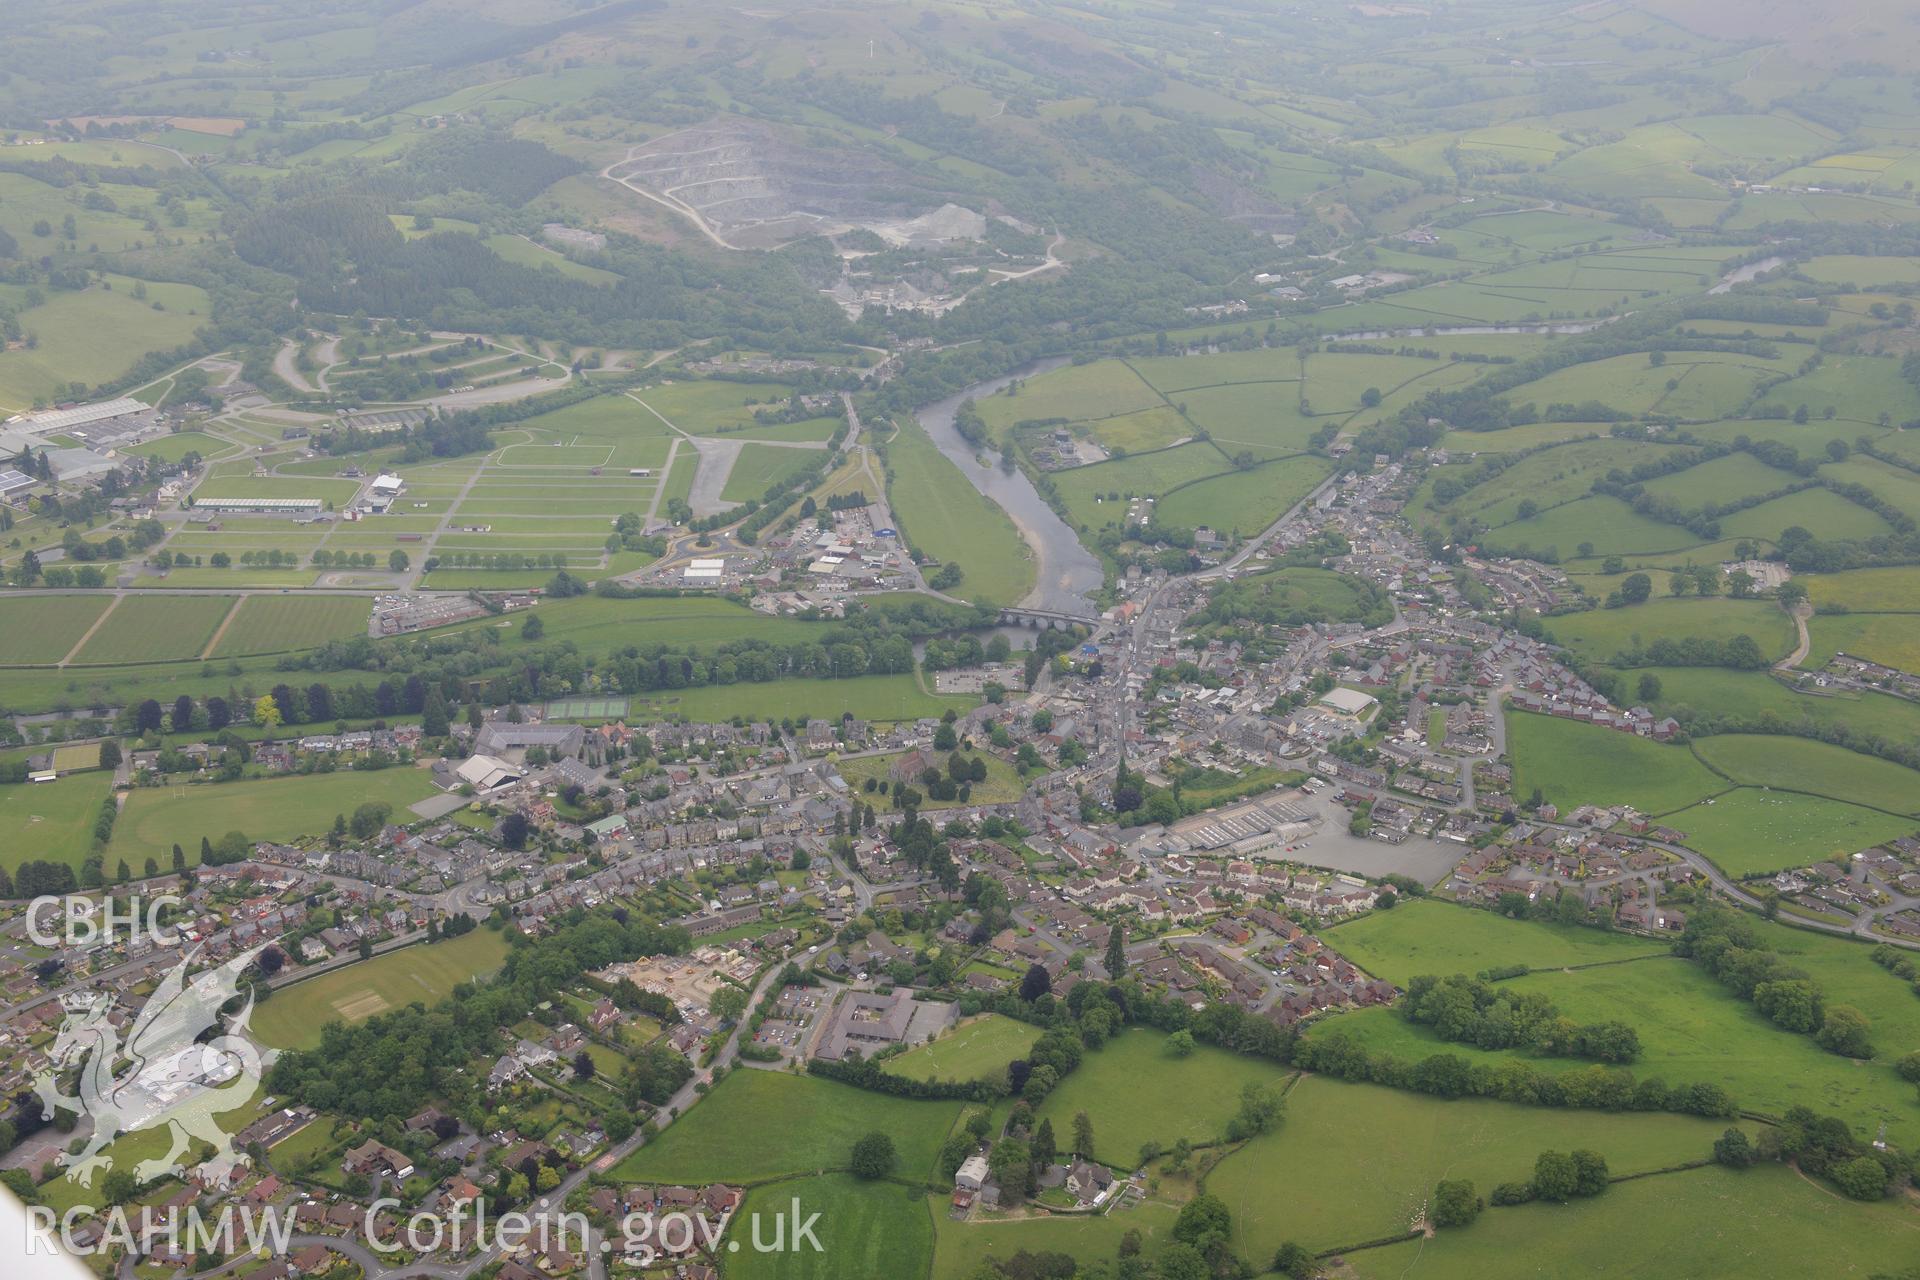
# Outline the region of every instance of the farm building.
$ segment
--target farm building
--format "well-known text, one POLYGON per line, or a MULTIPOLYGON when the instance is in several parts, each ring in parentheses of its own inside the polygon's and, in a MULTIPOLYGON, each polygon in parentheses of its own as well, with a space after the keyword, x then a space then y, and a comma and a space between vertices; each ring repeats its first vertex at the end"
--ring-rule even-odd
POLYGON ((40 412, 27 416, 33 430, 44 433, 56 433, 121 417, 152 412, 150 406, 129 396, 108 401, 40 412))
POLYGON ((268 513, 272 514, 319 511, 322 507, 322 500, 317 498, 282 498, 211 497, 194 499, 196 509, 245 513, 268 513))

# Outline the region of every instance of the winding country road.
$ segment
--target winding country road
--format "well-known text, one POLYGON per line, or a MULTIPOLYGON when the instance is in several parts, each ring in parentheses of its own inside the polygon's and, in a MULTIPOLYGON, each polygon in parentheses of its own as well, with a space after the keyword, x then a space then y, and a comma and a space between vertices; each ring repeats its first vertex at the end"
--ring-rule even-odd
POLYGON ((1811 603, 1803 601, 1797 605, 1792 612, 1798 635, 1797 647, 1787 656, 1774 664, 1774 671, 1783 673, 1790 672, 1799 667, 1809 654, 1811 643, 1808 620, 1813 611, 1811 603))

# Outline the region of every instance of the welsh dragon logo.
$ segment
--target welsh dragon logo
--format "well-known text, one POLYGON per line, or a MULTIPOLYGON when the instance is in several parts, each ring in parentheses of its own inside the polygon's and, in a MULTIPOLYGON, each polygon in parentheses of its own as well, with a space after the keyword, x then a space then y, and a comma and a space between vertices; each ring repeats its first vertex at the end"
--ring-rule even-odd
POLYGON ((253 1008, 252 992, 221 1033, 201 1039, 220 1024, 222 1007, 239 994, 239 977, 260 949, 256 948, 188 979, 188 970, 199 950, 185 954, 143 1005, 124 1038, 109 1016, 112 1000, 89 992, 61 997, 67 1016, 49 1052, 50 1064, 34 1081, 47 1119, 62 1107, 92 1123, 84 1150, 60 1158, 78 1184, 90 1187, 95 1172, 113 1168, 109 1145, 121 1136, 165 1125, 171 1133, 167 1152, 137 1164, 132 1173, 141 1182, 184 1170, 182 1162, 196 1140, 210 1145, 215 1153, 201 1165, 209 1175, 222 1179, 249 1162, 214 1119, 247 1103, 257 1091, 269 1060, 244 1034, 253 1008), (77 1069, 74 1094, 62 1091, 60 1077, 77 1069))

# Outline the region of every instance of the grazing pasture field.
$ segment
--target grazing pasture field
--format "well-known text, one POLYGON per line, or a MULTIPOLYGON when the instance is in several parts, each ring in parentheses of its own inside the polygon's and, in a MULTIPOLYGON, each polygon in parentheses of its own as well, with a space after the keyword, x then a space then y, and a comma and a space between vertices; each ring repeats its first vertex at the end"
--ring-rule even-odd
POLYGON ((818 451, 760 445, 747 445, 741 452, 729 474, 721 496, 728 501, 742 502, 760 499, 776 483, 784 481, 820 461, 826 455, 818 451))
POLYGON ((1219 449, 1211 443, 1195 442, 1169 449, 1056 473, 1052 477, 1074 524, 1084 531, 1094 531, 1109 526, 1118 527, 1126 516, 1128 496, 1160 496, 1178 488, 1228 471, 1230 465, 1219 449))
POLYGON ((1684 528, 1642 516, 1629 505, 1610 495, 1594 495, 1548 509, 1529 519, 1515 519, 1492 530, 1485 539, 1490 545, 1510 550, 1557 551, 1563 558, 1572 557, 1583 543, 1592 545, 1595 555, 1676 552, 1698 545, 1699 539, 1684 528))
POLYGON ((218 658, 244 654, 271 653, 312 648, 327 641, 365 633, 369 608, 364 598, 323 596, 252 596, 243 601, 208 656, 218 658))
POLYGON ((1872 257, 1853 255, 1822 255, 1799 264, 1799 270, 1811 279, 1822 283, 1855 285, 1863 283, 1874 287, 1895 283, 1920 283, 1920 258, 1872 257))
POLYGON ((411 946, 337 969, 278 990, 255 1009, 250 1026, 262 1043, 279 1049, 310 1049, 320 1044, 323 1027, 331 1021, 353 1023, 418 1002, 431 1006, 448 995, 457 984, 491 973, 504 961, 509 947, 504 936, 491 928, 478 928, 458 938, 411 946))
POLYGON ((1517 452, 1545 445, 1584 439, 1595 435, 1597 429, 1594 424, 1553 422, 1528 424, 1494 431, 1450 431, 1442 440, 1442 446, 1451 451, 1473 451, 1491 453, 1517 452))
POLYGON ((1874 511, 1849 501, 1828 489, 1807 489, 1732 513, 1719 520, 1722 537, 1776 540, 1784 529, 1796 526, 1818 531, 1822 538, 1839 540, 1872 538, 1889 532, 1889 525, 1874 511))
POLYGON ((958 1102, 906 1100, 812 1077, 743 1069, 728 1074, 697 1106, 615 1167, 614 1176, 623 1181, 673 1182, 754 1181, 794 1173, 845 1168, 854 1142, 876 1129, 893 1137, 899 1157, 897 1173, 908 1179, 931 1178, 937 1151, 963 1110, 958 1102))
MULTIPOLYGON (((787 384, 733 382, 718 378, 676 381, 635 392, 630 396, 690 434, 719 434, 729 430, 759 425, 753 414, 756 409, 782 407, 791 397, 794 389, 787 384)), ((617 413, 619 396, 598 398, 531 422, 554 427, 562 426, 559 414, 576 413, 591 406, 604 406, 599 412, 617 413)), ((659 421, 643 407, 639 417, 657 425, 659 421)))
POLYGON ((112 599, 106 596, 71 595, 24 598, 0 599, 0 660, 7 665, 51 664, 60 661, 106 610, 112 599))
POLYGON ((1467 1229, 1350 1255, 1347 1263, 1358 1280, 1478 1280, 1510 1273, 1515 1259, 1525 1258, 1531 1274, 1549 1276, 1577 1274, 1601 1280, 1644 1280, 1648 1277, 1684 1277, 1688 1280, 1743 1280, 1760 1275, 1864 1275, 1897 1271, 1920 1250, 1920 1226, 1910 1209, 1891 1201, 1871 1205, 1847 1200, 1783 1167, 1767 1166, 1740 1172, 1714 1166, 1618 1184, 1599 1197, 1563 1205, 1537 1204, 1490 1210, 1467 1229))
POLYGON ((1663 817, 1663 822, 1685 833, 1687 846, 1705 855, 1729 875, 1739 877, 1763 875, 1824 860, 1844 860, 1852 854, 1916 830, 1917 822, 1824 797, 1752 787, 1744 787, 1663 817))
POLYGON ((1515 404, 1534 403, 1543 409, 1554 404, 1584 404, 1591 401, 1633 414, 1654 412, 1671 413, 1690 418, 1718 418, 1733 413, 1761 380, 1790 371, 1749 356, 1720 352, 1678 352, 1656 366, 1645 353, 1617 356, 1570 366, 1513 389, 1509 394, 1515 404))
MULTIPOLYGON (((1772 713, 1786 723, 1845 724, 1858 731, 1879 734, 1894 740, 1920 739, 1920 703, 1884 694, 1823 691, 1817 694, 1801 692, 1764 672, 1693 667, 1635 669, 1630 676, 1652 673, 1662 684, 1660 696, 1649 705, 1659 713, 1677 713, 1688 708, 1704 713, 1748 719, 1772 713)), ((1815 648, 1819 648, 1820 629, 1814 628, 1815 648)))
POLYGON ((282 841, 324 833, 338 814, 350 815, 364 802, 386 802, 403 821, 407 806, 436 793, 427 771, 407 765, 372 771, 344 770, 329 774, 296 775, 249 781, 138 788, 130 792, 115 829, 109 852, 137 865, 147 855, 159 857, 164 865, 174 843, 180 844, 191 862, 197 859, 202 836, 217 842, 228 832, 238 830, 254 841, 282 841))
POLYGON ((1920 392, 1901 377, 1898 359, 1859 355, 1827 355, 1818 369, 1770 389, 1752 412, 1760 415, 1768 410, 1795 412, 1804 405, 1812 418, 1822 418, 1830 408, 1837 418, 1878 426, 1878 415, 1885 411, 1896 425, 1920 416, 1920 392))
MULTIPOLYGON (((209 295, 198 286, 148 281, 149 303, 132 297, 134 282, 129 276, 105 276, 113 285, 112 292, 95 285, 78 291, 51 289, 42 302, 19 311, 20 326, 38 336, 33 348, 16 345, 0 352, 0 407, 15 411, 30 408, 37 399, 57 400, 71 393, 73 383, 100 384, 121 377, 149 352, 170 350, 188 343, 210 314, 209 295)), ((4 221, 17 209, 9 196, 4 221)), ((24 233, 16 237, 24 247, 30 242, 24 233)))
MULTIPOLYGON (((1139 377, 1159 392, 1171 398, 1178 393, 1200 388, 1247 384, 1299 383, 1301 376, 1299 357, 1292 348, 1264 348, 1255 350, 1208 355, 1134 358, 1126 362, 1139 377)), ((1269 386, 1265 394, 1276 399, 1288 398, 1285 389, 1269 386)))
POLYGON ((1802 666, 1813 670, 1823 666, 1837 653, 1844 653, 1905 671, 1920 672, 1920 615, 1902 614, 1855 614, 1851 615, 1817 615, 1809 621, 1810 652, 1802 666))
POLYGON ((1819 468, 1822 478, 1839 483, 1862 486, 1879 499, 1911 519, 1920 515, 1920 475, 1856 453, 1848 462, 1828 463, 1819 468))
POLYGON ((1438 362, 1410 356, 1328 352, 1316 352, 1306 359, 1306 379, 1302 394, 1319 414, 1356 411, 1362 408, 1364 391, 1370 389, 1385 393, 1434 371, 1439 366, 1438 362))
POLYGON ((1644 484, 1647 492, 1690 511, 1774 492, 1799 481, 1799 477, 1772 467, 1747 452, 1739 452, 1712 459, 1681 471, 1657 477, 1644 484))
POLYGON ((1002 604, 1016 604, 1033 588, 1036 572, 1031 550, 1004 510, 978 491, 946 456, 941 454, 918 421, 907 420, 886 447, 889 503, 908 545, 943 563, 960 563, 965 577, 953 593, 964 599, 1002 604))
POLYGON ((1078 1068, 1066 1077, 1036 1110, 1036 1117, 1051 1119, 1056 1134, 1070 1138, 1075 1113, 1086 1111, 1093 1123, 1096 1158, 1117 1168, 1133 1168, 1145 1143, 1154 1142, 1167 1149, 1181 1137, 1197 1143, 1219 1140, 1239 1107, 1242 1088, 1248 1083, 1277 1086, 1285 1079, 1281 1066, 1203 1045, 1187 1058, 1178 1058, 1168 1049, 1166 1034, 1133 1027, 1088 1053, 1078 1068))
POLYGON ((1055 419, 1074 420, 1099 419, 1137 412, 1164 403, 1163 397, 1124 361, 1113 359, 1064 366, 1019 382, 977 403, 976 410, 998 440, 1006 430, 1019 422, 1055 419))
POLYGON ((1873 943, 1774 922, 1756 921, 1765 942, 1819 982, 1830 1003, 1845 1003, 1869 1011, 1873 1022, 1874 1062, 1891 1065, 1914 1045, 1920 1045, 1920 1000, 1906 998, 1911 984, 1873 962, 1873 943))
POLYGON ((1649 1171, 1704 1157, 1726 1122, 1654 1113, 1619 1113, 1535 1107, 1488 1100, 1445 1100, 1364 1084, 1308 1076, 1290 1092, 1284 1122, 1273 1132, 1259 1136, 1225 1157, 1210 1173, 1206 1186, 1231 1209, 1241 1256, 1268 1258, 1289 1238, 1317 1250, 1379 1238, 1406 1229, 1420 1214, 1440 1178, 1468 1178, 1484 1194, 1499 1182, 1526 1180, 1541 1150, 1596 1149, 1615 1175, 1649 1171))
POLYGON ((1328 570, 1302 566, 1287 566, 1250 575, 1236 580, 1237 594, 1283 612, 1294 611, 1321 621, 1358 621, 1364 616, 1366 604, 1362 580, 1328 570))
POLYGON ((1629 804, 1647 814, 1666 814, 1729 788, 1731 784, 1709 771, 1685 747, 1658 743, 1626 733, 1562 718, 1508 710, 1507 719, 1508 745, 1513 764, 1515 798, 1525 799, 1535 788, 1564 811, 1583 803, 1629 804))
POLYGON ((1195 389, 1177 394, 1176 402, 1195 426, 1205 430, 1229 456, 1251 451, 1258 458, 1305 451, 1315 433, 1334 420, 1302 415, 1288 385, 1266 383, 1252 383, 1195 389))
POLYGON ((1004 1079, 1006 1064, 1024 1055, 1041 1033, 1037 1027, 998 1015, 988 1014, 961 1022, 934 1040, 886 1061, 886 1071, 917 1080, 969 1080, 987 1078, 1004 1079))
MULTIPOLYGON (((1792 650, 1797 635, 1791 618, 1771 601, 1718 598, 1665 598, 1657 596, 1643 604, 1615 609, 1599 609, 1544 619, 1551 638, 1588 662, 1607 662, 1621 653, 1663 639, 1698 638, 1726 642, 1741 634, 1749 635, 1769 659, 1783 656, 1792 650)), ((1665 585, 1656 580, 1656 591, 1665 585)))
POLYGON ((1519 520, 1518 507, 1527 501, 1544 510, 1588 496, 1594 481, 1615 469, 1627 468, 1639 462, 1660 460, 1672 455, 1672 448, 1604 438, 1578 440, 1546 449, 1513 463, 1494 477, 1470 489, 1445 507, 1446 511, 1472 515, 1495 527, 1519 520))
MULTIPOLYGON (((1778 1029, 1698 966, 1677 957, 1652 958, 1567 972, 1546 971, 1511 980, 1516 990, 1537 991, 1552 1000, 1562 1015, 1581 1023, 1617 1019, 1635 1027, 1643 1049, 1630 1069, 1637 1079, 1660 1078, 1670 1086, 1711 1083, 1724 1087, 1741 1108, 1778 1116, 1796 1104, 1847 1117, 1856 1130, 1870 1136, 1883 1119, 1889 1124, 1889 1140, 1906 1147, 1920 1134, 1920 1103, 1889 1061, 1905 1051, 1897 1034, 1875 1036, 1879 1059, 1862 1065, 1824 1051, 1811 1038, 1778 1029)), ((1414 1063, 1436 1052, 1456 1054, 1479 1066, 1521 1058, 1551 1073, 1587 1069, 1591 1063, 1514 1051, 1488 1051, 1442 1039, 1387 1007, 1349 1012, 1316 1025, 1310 1035, 1348 1035, 1368 1049, 1414 1063)), ((1888 978, 1888 997, 1903 996, 1896 980, 1888 978)))
POLYGON ((1711 767, 1741 783, 1819 795, 1900 815, 1920 813, 1920 773, 1892 762, 1809 739, 1777 735, 1745 734, 1712 736, 1696 740, 1693 750, 1711 767))
POLYGON ((1395 910, 1374 912, 1322 932, 1323 940, 1368 973, 1401 986, 1418 974, 1470 973, 1519 963, 1538 970, 1602 963, 1661 954, 1668 948, 1661 942, 1579 926, 1512 920, 1491 912, 1430 900, 1413 899, 1402 902, 1395 910))
POLYGON ((1078 428, 1110 451, 1119 450, 1129 453, 1140 453, 1168 447, 1193 435, 1193 429, 1174 407, 1161 405, 1133 413, 1081 423, 1078 428))
POLYGON ((1248 470, 1236 470, 1171 490, 1156 504, 1155 517, 1159 524, 1184 528, 1211 527, 1223 537, 1253 537, 1304 498, 1332 473, 1332 462, 1316 456, 1308 455, 1274 461, 1248 470))
MULTIPOLYGON (((1808 589, 1810 599, 1815 606, 1836 606, 1858 613, 1895 613, 1920 611, 1920 566, 1894 566, 1852 570, 1830 574, 1810 574, 1801 579, 1808 589)), ((1816 625, 1836 619, 1821 617, 1815 620, 1816 625)))
POLYGON ((234 606, 232 597, 130 595, 120 599, 118 605, 75 655, 74 663, 85 665, 199 658, 218 626, 234 606))

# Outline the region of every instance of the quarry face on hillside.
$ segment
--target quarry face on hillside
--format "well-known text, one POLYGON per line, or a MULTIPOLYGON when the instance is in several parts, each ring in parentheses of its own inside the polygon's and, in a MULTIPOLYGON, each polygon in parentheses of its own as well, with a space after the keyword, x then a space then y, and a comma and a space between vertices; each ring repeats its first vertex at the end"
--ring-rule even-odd
POLYGON ((863 226, 895 244, 978 237, 986 226, 982 215, 947 203, 943 192, 923 188, 921 179, 880 157, 840 148, 822 148, 754 121, 715 120, 659 137, 634 149, 626 160, 609 168, 606 176, 693 216, 722 242, 737 248, 769 248, 810 235, 834 235, 863 226))

